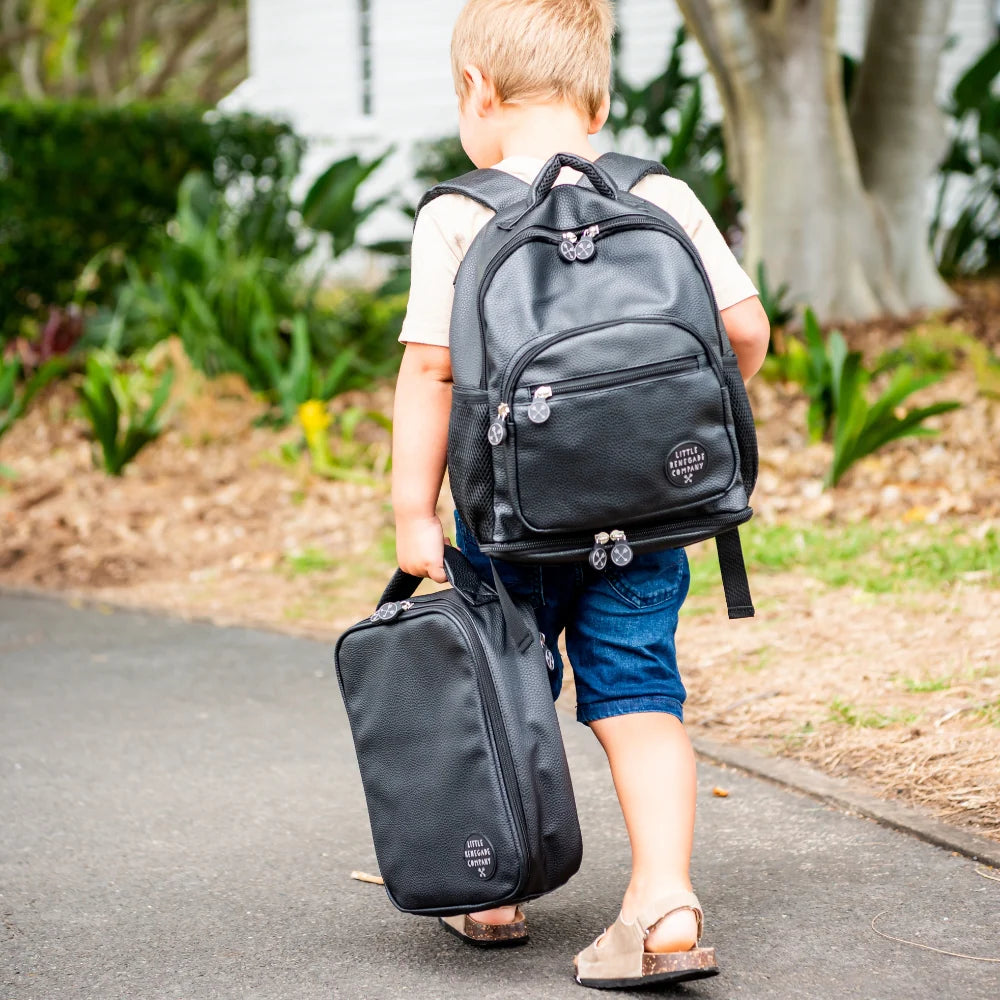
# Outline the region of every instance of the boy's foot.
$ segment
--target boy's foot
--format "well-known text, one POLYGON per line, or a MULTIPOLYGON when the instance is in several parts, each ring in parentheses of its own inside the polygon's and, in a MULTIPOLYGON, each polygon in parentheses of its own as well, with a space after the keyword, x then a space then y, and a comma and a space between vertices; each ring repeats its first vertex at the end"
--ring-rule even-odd
POLYGON ((581 985, 605 989, 627 988, 658 983, 679 982, 716 975, 719 970, 715 963, 714 949, 698 947, 703 915, 697 897, 689 891, 674 891, 663 895, 648 905, 636 907, 634 916, 626 920, 623 913, 598 939, 575 957, 576 978, 581 985))
POLYGON ((512 905, 500 907, 484 911, 475 912, 469 915, 479 922, 489 924, 503 924, 512 922, 516 920, 517 907, 512 905))
POLYGON ((528 934, 524 915, 517 906, 510 906, 478 913, 439 918, 443 927, 467 943, 481 947, 507 947, 527 943, 528 934), (510 919, 498 919, 506 916, 510 919), (490 917, 483 921, 482 917, 490 917))

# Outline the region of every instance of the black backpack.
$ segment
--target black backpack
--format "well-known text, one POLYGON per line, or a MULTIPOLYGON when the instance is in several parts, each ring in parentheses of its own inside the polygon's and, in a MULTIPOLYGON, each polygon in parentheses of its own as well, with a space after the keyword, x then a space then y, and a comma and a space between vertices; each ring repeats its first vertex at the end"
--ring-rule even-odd
POLYGON ((438 195, 457 192, 495 211, 495 215, 479 232, 458 269, 450 332, 453 396, 448 442, 449 480, 458 511, 487 555, 514 562, 561 562, 589 559, 595 569, 627 565, 635 551, 680 547, 715 536, 730 618, 754 615, 737 528, 753 515, 748 500, 757 476, 757 439, 746 391, 700 256, 686 232, 668 213, 629 192, 647 174, 668 172, 658 163, 610 153, 593 162, 563 152, 550 159, 530 186, 502 170, 477 170, 428 190, 417 211, 438 195), (584 173, 578 185, 554 184, 563 165, 584 173))

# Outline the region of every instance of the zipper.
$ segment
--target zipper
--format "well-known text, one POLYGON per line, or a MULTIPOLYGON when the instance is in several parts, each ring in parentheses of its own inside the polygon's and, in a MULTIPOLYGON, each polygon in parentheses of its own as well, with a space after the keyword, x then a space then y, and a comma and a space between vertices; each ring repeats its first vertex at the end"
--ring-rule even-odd
MULTIPOLYGON (((429 607, 437 611, 453 622, 464 635, 473 658, 477 679, 496 748, 504 785, 511 803, 520 849, 525 862, 522 880, 514 891, 519 892, 528 881, 530 864, 530 852, 528 848, 527 823, 513 759, 506 733, 495 682, 481 651, 481 642, 464 609, 445 600, 431 598, 420 601, 419 606, 411 602, 399 602, 398 609, 389 620, 398 616, 402 611, 417 607, 417 616, 429 607)), ((369 618, 359 623, 361 627, 386 620, 379 615, 380 608, 369 618)))
MULTIPOLYGON (((587 533, 573 536, 553 549, 552 542, 543 541, 528 541, 512 543, 502 543, 498 546, 489 546, 503 552, 536 552, 555 551, 567 555, 586 555, 593 549, 596 539, 594 535, 587 533)), ((744 511, 726 515, 719 515, 711 520, 674 522, 679 526, 696 531, 703 529, 716 529, 737 526, 751 519, 753 512, 748 506, 744 511)), ((665 525, 655 528, 629 530, 628 538, 635 543, 660 538, 665 534, 665 525)))
POLYGON ((583 376, 564 379, 538 386, 533 392, 537 398, 546 388, 550 391, 540 397, 547 399, 564 395, 650 380, 662 375, 681 373, 697 370, 699 366, 698 356, 692 355, 668 361, 640 366, 605 375, 583 376))
POLYGON ((667 314, 610 320, 558 332, 540 341, 535 339, 522 346, 511 358, 501 381, 500 400, 491 430, 496 427, 490 439, 492 444, 499 444, 505 437, 504 424, 511 413, 511 392, 524 370, 534 357, 553 345, 576 335, 630 323, 645 324, 659 324, 668 323, 684 330, 701 343, 721 386, 725 384, 721 363, 703 335, 690 325, 679 319, 667 314))
MULTIPOLYGON (((492 258, 487 266, 480 283, 477 309, 482 351, 481 388, 487 388, 487 360, 484 307, 485 295, 497 270, 507 258, 523 245, 533 241, 546 242, 557 245, 564 241, 564 233, 546 227, 534 226, 523 231, 503 245, 492 258)), ((679 226, 651 216, 630 215, 614 217, 587 228, 594 231, 590 238, 595 242, 622 229, 645 229, 661 231, 673 237, 686 251, 701 276, 707 292, 710 296, 714 295, 704 265, 686 232, 679 226)))

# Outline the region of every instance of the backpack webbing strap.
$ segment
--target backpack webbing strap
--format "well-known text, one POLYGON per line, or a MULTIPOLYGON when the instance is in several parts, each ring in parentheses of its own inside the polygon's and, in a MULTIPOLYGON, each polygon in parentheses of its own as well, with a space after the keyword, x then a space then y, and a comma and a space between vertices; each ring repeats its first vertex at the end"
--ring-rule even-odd
MULTIPOLYGON (((620 190, 628 192, 645 177, 651 174, 669 175, 667 168, 660 162, 613 152, 600 155, 596 162, 610 176, 620 190)), ((582 185, 590 183, 584 175, 577 183, 582 185)))
POLYGON ((753 617, 755 612, 752 602, 738 528, 733 528, 716 536, 717 551, 729 618, 733 619, 753 617))
POLYGON ((486 168, 472 171, 453 179, 434 186, 425 193, 418 204, 414 221, 426 204, 438 197, 447 194, 460 194, 475 201, 498 214, 513 206, 526 201, 530 188, 526 182, 504 171, 486 168))

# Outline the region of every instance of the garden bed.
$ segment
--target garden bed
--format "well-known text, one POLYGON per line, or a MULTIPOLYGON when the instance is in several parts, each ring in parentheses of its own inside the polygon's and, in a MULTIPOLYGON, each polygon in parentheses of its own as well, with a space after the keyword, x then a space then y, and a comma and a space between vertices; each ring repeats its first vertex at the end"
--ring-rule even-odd
MULTIPOLYGON (((805 403, 797 389, 756 379, 751 387, 763 455, 753 522, 745 532, 758 618, 727 623, 711 545, 692 552, 694 584, 681 621, 679 645, 691 729, 718 740, 745 742, 810 761, 831 773, 863 776, 879 794, 925 805, 938 815, 1000 840, 1000 452, 1000 405, 971 361, 923 392, 919 400, 960 399, 964 407, 933 419, 939 437, 899 441, 856 465, 835 490, 822 490, 830 446, 810 443, 805 434, 805 403)), ((177 368, 168 430, 115 479, 98 472, 70 384, 53 385, 0 443, 0 585, 37 589, 330 639, 371 608, 393 566, 385 429, 365 417, 334 446, 356 470, 350 479, 322 479, 311 473, 296 426, 278 431, 254 424, 264 408, 237 378, 204 379, 173 349, 168 352, 177 368)), ((967 308, 949 317, 949 329, 973 332, 984 342, 1000 342, 988 299, 997 286, 983 285, 967 308)), ((903 346, 910 323, 847 330, 852 347, 903 346)), ((335 415, 391 408, 391 388, 341 397, 329 407, 335 415)))

